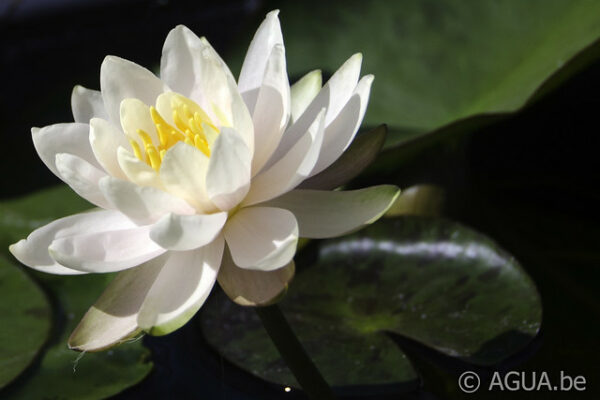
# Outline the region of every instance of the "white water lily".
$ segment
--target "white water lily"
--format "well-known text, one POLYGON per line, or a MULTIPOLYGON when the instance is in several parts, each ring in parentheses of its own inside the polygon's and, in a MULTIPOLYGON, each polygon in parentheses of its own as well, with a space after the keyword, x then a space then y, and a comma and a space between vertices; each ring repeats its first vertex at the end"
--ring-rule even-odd
POLYGON ((16 258, 33 269, 56 274, 70 274, 119 272, 100 298, 85 315, 68 342, 72 348, 89 351, 105 349, 143 331, 156 335, 166 334, 184 325, 204 303, 216 280, 233 300, 244 305, 265 305, 281 294, 293 275, 293 259, 299 237, 326 238, 346 234, 378 219, 399 194, 395 186, 380 186, 354 191, 327 191, 295 188, 333 164, 351 143, 365 113, 373 76, 360 77, 361 54, 348 59, 322 88, 320 71, 311 72, 290 88, 287 75, 283 41, 277 11, 269 13, 252 40, 237 84, 225 63, 207 41, 180 25, 170 32, 163 47, 159 78, 141 66, 114 56, 107 57, 101 66, 100 92, 77 86, 72 95, 73 122, 31 129, 35 148, 47 167, 82 197, 101 208, 55 220, 9 248, 16 258))

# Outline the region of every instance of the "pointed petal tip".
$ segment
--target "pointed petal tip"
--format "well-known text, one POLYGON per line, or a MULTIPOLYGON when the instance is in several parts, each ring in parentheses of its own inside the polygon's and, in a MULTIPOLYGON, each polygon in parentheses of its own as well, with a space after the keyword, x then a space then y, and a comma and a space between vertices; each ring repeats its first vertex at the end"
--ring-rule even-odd
POLYGON ((278 18, 280 11, 279 9, 275 9, 266 14, 266 18, 278 18))
POLYGON ((26 244, 26 239, 22 239, 8 246, 9 251, 15 258, 19 259, 18 255, 20 247, 21 249, 25 242, 26 244))
POLYGON ((114 62, 121 60, 121 58, 117 56, 111 55, 106 55, 103 60, 101 65, 104 65, 105 63, 114 62))

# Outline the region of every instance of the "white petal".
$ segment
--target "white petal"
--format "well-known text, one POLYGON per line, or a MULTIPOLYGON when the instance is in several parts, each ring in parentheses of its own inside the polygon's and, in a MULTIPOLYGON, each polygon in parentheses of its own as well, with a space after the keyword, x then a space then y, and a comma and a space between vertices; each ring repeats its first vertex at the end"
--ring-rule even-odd
POLYGON ((127 181, 125 181, 110 177, 105 177, 100 182, 100 188, 110 203, 134 222, 140 225, 150 224, 156 222, 163 216, 169 213, 173 213, 187 215, 195 214, 195 209, 183 200, 168 193, 153 187, 142 187, 127 181))
POLYGON ((138 315, 150 289, 157 279, 167 259, 168 253, 139 266, 119 273, 111 282, 93 306, 89 309, 71 335, 68 341, 69 348, 81 351, 99 351, 123 342, 128 338, 132 337, 141 331, 137 323, 138 315))
POLYGON ((162 254, 166 251, 152 241, 149 237, 149 226, 128 229, 115 230, 83 234, 55 239, 48 248, 51 257, 60 264, 73 269, 90 272, 102 273, 119 271, 137 266, 162 254))
POLYGON ((251 154, 243 139, 235 130, 228 128, 223 128, 212 148, 206 179, 206 192, 213 203, 221 210, 226 211, 234 207, 245 197, 248 192, 250 182, 251 166, 251 154))
POLYGON ((354 231, 377 220, 393 203, 401 191, 396 187, 391 185, 381 185, 364 189, 349 191, 294 190, 266 203, 269 206, 284 208, 292 212, 297 219, 299 227, 299 236, 309 238, 326 238, 338 236, 354 231))
POLYGON ((167 191, 176 196, 182 198, 199 210, 205 213, 210 213, 216 211, 216 207, 210 200, 207 194, 206 185, 206 176, 209 164, 209 159, 199 150, 182 142, 176 144, 166 152, 161 164, 160 173, 160 177, 167 191))
POLYGON ((182 94, 188 98, 192 95, 196 81, 195 67, 197 54, 201 49, 202 45, 199 39, 193 32, 183 25, 178 25, 169 32, 163 46, 161 59, 160 72, 161 79, 174 91, 182 94))
POLYGON ((280 268, 289 263, 295 253, 298 236, 298 226, 294 215, 287 210, 269 207, 249 207, 240 210, 230 218, 224 229, 224 235, 232 255, 232 259, 238 267, 242 268, 269 271, 280 268))
POLYGON ((255 148, 252 163, 253 176, 263 167, 279 144, 284 129, 289 119, 290 109, 290 90, 287 76, 284 50, 282 45, 276 45, 273 49, 268 61, 263 82, 259 89, 252 116, 254 124, 255 142, 261 144, 255 148))
POLYGON ((365 113, 369 98, 370 90, 373 79, 373 75, 367 75, 360 80, 353 95, 336 117, 325 129, 323 143, 319 158, 313 170, 310 175, 314 175, 322 171, 339 158, 352 141, 361 123, 365 113))
POLYGON ((160 189, 164 188, 158 174, 154 169, 144 162, 140 160, 123 147, 119 147, 117 150, 117 159, 120 167, 127 179, 140 186, 150 186, 160 189))
POLYGON ((277 45, 283 46, 283 39, 278 16, 279 10, 274 10, 267 14, 266 18, 259 27, 249 47, 243 63, 238 82, 239 89, 249 109, 254 110, 259 89, 262 84, 266 67, 273 48, 277 45))
POLYGON ((91 148, 89 137, 89 125, 81 123, 61 123, 40 128, 32 128, 32 135, 34 146, 38 154, 46 166, 56 175, 60 178, 60 175, 56 167, 55 162, 57 153, 67 153, 75 155, 81 158, 96 167, 102 168, 96 159, 91 148))
POLYGON ((105 107, 111 122, 118 126, 120 123, 120 107, 121 101, 127 98, 135 98, 140 100, 146 104, 153 104, 158 96, 163 92, 168 90, 161 80, 156 77, 152 72, 130 61, 114 56, 107 56, 102 63, 100 72, 101 90, 105 107))
POLYGON ((309 129, 291 149, 288 153, 277 162, 252 179, 251 187, 249 192, 243 202, 244 205, 249 205, 256 204, 271 199, 284 193, 292 189, 310 174, 317 160, 323 139, 325 110, 323 109, 309 129))
POLYGON ((358 52, 345 62, 334 74, 316 96, 303 113, 286 131, 278 147, 267 164, 268 167, 280 159, 299 139, 302 135, 306 131, 322 108, 327 108, 325 120, 326 127, 333 121, 351 96, 357 84, 362 60, 362 55, 358 52))
POLYGON ((152 120, 149 106, 140 100, 132 98, 128 98, 123 100, 120 105, 120 124, 128 138, 138 143, 144 149, 144 144, 137 132, 139 130, 146 132, 150 137, 155 147, 159 144, 158 136, 155 125, 152 120))
POLYGON ((165 335, 183 326, 200 308, 208 296, 215 282, 219 268, 224 246, 223 238, 220 236, 211 243, 199 249, 185 252, 174 252, 161 271, 156 282, 148 293, 138 317, 139 326, 153 335, 165 335))
POLYGON ((90 127, 89 140, 94 154, 97 160, 106 171, 113 176, 123 179, 126 177, 119 165, 117 157, 117 149, 121 146, 129 146, 125 136, 122 131, 104 119, 96 118, 90 120, 90 127))
POLYGON ((124 229, 136 226, 119 212, 102 210, 73 215, 56 220, 35 230, 26 238, 10 246, 9 250, 20 262, 34 269, 44 272, 59 274, 80 274, 85 272, 64 267, 51 258, 48 252, 49 245, 57 238, 68 237, 79 234, 97 232, 103 229, 124 229))
POLYGON ((302 114, 317 95, 322 86, 322 75, 321 70, 315 70, 306 74, 291 87, 291 118, 292 122, 296 121, 302 114))
POLYGON ((295 273, 295 266, 293 260, 283 267, 272 271, 264 271, 244 269, 237 267, 234 263, 228 250, 223 256, 218 276, 218 282, 223 290, 234 302, 243 306, 265 306, 276 302, 285 292, 295 273))
POLYGON ((229 69, 205 38, 199 38, 190 30, 184 26, 180 25, 170 31, 164 44, 161 62, 161 76, 173 90, 186 96, 195 101, 213 120, 218 126, 232 126, 241 134, 249 148, 253 150, 254 146, 252 121, 247 108, 239 93, 236 83, 229 69))
POLYGON ((90 119, 96 117, 106 119, 108 117, 105 109, 101 93, 100 91, 92 90, 78 85, 73 88, 71 99, 71 105, 74 119, 76 122, 89 123, 90 119))
POLYGON ((162 217, 159 221, 155 223, 150 232, 151 239, 164 248, 171 250, 183 251, 196 249, 205 245, 214 240, 221 230, 227 220, 227 212, 202 215, 177 215, 171 213, 162 217))
POLYGON ((100 170, 77 156, 65 153, 60 153, 56 155, 56 165, 61 177, 75 192, 88 201, 97 206, 103 208, 108 209, 112 208, 111 204, 107 201, 103 194, 100 190, 98 184, 100 179, 107 176, 105 172, 100 170))

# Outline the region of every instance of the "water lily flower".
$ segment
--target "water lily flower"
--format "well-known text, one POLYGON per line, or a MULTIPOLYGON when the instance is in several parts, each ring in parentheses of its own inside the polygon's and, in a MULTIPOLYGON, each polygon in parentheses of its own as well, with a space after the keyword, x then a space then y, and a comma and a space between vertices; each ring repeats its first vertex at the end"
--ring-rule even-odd
POLYGON ((293 258, 299 237, 324 238, 342 235, 377 220, 398 196, 398 188, 386 185, 351 191, 314 190, 309 185, 340 157, 353 140, 366 111, 373 75, 359 78, 362 55, 356 54, 346 61, 322 88, 320 71, 312 71, 289 88, 284 48, 277 10, 268 14, 251 41, 237 84, 225 63, 204 37, 200 38, 184 26, 177 26, 168 34, 161 54, 160 77, 132 62, 113 56, 105 57, 100 70, 100 92, 76 86, 72 95, 73 122, 32 129, 33 143, 40 157, 47 167, 82 197, 100 208, 52 221, 9 248, 17 259, 31 268, 53 274, 70 274, 119 272, 96 303, 87 312, 69 340, 70 348, 88 351, 103 350, 142 332, 162 336, 184 325, 202 305, 216 281, 233 300, 244 305, 267 305, 284 291, 294 272, 293 258))

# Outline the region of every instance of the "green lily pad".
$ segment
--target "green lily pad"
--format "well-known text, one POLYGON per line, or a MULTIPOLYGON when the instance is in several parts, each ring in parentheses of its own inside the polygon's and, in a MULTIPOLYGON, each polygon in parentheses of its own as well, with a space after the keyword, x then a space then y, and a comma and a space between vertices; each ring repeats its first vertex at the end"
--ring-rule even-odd
POLYGON ((30 365, 45 342, 49 333, 51 324, 51 310, 44 294, 40 289, 26 274, 0 255, 0 295, 2 300, 0 304, 0 315, 2 315, 2 327, 0 331, 0 389, 8 384, 30 365))
MULTIPOLYGON (((600 2, 557 0, 456 1, 442 0, 411 0, 392 2, 372 2, 341 0, 325 3, 315 0, 309 2, 270 3, 266 8, 279 7, 290 77, 297 77, 317 67, 333 73, 352 53, 364 53, 363 73, 373 73, 375 78, 365 124, 373 126, 385 123, 390 126, 389 143, 397 143, 412 139, 451 123, 474 115, 515 111, 525 105, 528 100, 565 80, 572 74, 597 58, 600 52, 588 48, 578 62, 569 62, 600 37, 600 2)), ((246 44, 242 42, 233 56, 233 66, 241 65, 246 44)), ((248 30, 255 29, 258 22, 248 30)))
MULTIPOLYGON (((457 223, 441 219, 413 216, 382 220, 358 233, 340 239, 320 241, 316 263, 307 267, 298 261, 298 272, 280 306, 309 354, 328 382, 334 386, 406 383, 416 380, 416 373, 403 353, 385 333, 399 334, 411 338, 448 355, 479 365, 494 365, 521 350, 538 332, 541 319, 541 303, 534 284, 512 256, 487 237, 457 223)), ((294 384, 293 377, 286 367, 251 309, 235 306, 222 295, 213 297, 203 309, 202 325, 207 341, 231 362, 264 379, 284 385, 294 384)))
POLYGON ((0 201, 0 253, 8 254, 12 257, 8 251, 8 245, 14 243, 30 234, 33 230, 58 218, 87 210, 93 207, 90 203, 83 199, 75 193, 66 185, 58 185, 34 193, 30 195, 14 199, 0 201))
POLYGON ((11 387, 6 398, 15 399, 59 398, 64 399, 103 399, 116 394, 141 381, 151 371, 152 363, 148 361, 149 351, 142 346, 141 340, 128 342, 108 351, 97 353, 78 353, 68 348, 67 341, 70 334, 87 309, 99 296, 113 275, 101 274, 78 276, 53 276, 36 274, 58 301, 59 311, 58 325, 62 328, 60 334, 53 338, 40 363, 18 387, 11 387))
MULTIPOLYGON (((98 353, 78 353, 69 349, 67 345, 67 339, 79 320, 100 295, 114 274, 96 274, 73 276, 59 276, 30 271, 47 291, 55 308, 54 330, 38 364, 34 366, 15 384, 7 388, 2 394, 3 398, 16 399, 101 399, 114 395, 139 382, 151 371, 152 363, 148 361, 149 351, 145 349, 140 341, 125 343, 109 351, 98 353)), ((6 252, 6 246, 28 235, 32 230, 57 218, 89 209, 91 205, 80 198, 66 186, 57 186, 23 198, 0 203, 0 243, 6 252)), ((3 289, 0 293, 1 303, 9 302, 3 289)))

